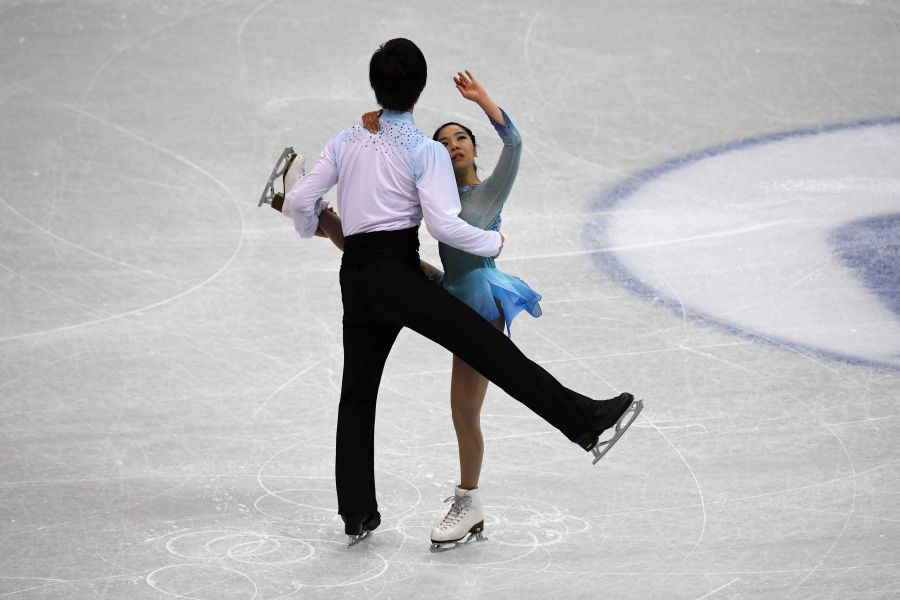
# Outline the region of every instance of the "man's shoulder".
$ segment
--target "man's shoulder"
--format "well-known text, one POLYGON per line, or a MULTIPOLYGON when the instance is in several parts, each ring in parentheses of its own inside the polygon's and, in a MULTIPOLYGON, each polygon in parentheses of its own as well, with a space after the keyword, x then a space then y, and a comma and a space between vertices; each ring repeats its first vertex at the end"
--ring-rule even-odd
POLYGON ((346 129, 340 131, 331 138, 333 142, 353 142, 371 146, 378 149, 392 153, 397 152, 418 155, 424 148, 444 150, 441 144, 433 140, 423 131, 419 129, 412 123, 391 121, 382 121, 380 133, 373 133, 368 130, 359 122, 346 129))
POLYGON ((401 142, 413 142, 418 145, 432 141, 426 133, 418 128, 414 123, 404 121, 384 120, 382 123, 383 130, 392 138, 401 142))

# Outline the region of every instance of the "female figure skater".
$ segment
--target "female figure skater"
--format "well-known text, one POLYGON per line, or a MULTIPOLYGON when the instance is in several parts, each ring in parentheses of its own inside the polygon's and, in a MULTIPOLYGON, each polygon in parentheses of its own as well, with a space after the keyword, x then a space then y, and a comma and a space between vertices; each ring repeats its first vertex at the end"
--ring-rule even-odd
MULTIPOLYGON (((433 139, 444 145, 450 155, 462 205, 460 217, 471 225, 484 229, 499 231, 502 211, 517 175, 523 143, 518 131, 504 111, 492 100, 480 82, 467 70, 455 77, 454 82, 463 98, 476 103, 484 111, 500 137, 503 147, 499 160, 490 176, 483 180, 478 176, 475 161, 478 152, 474 134, 468 127, 454 122, 444 123, 434 132, 433 139)), ((484 445, 480 422, 480 414, 489 381, 458 357, 453 355, 451 378, 451 414, 459 448, 460 482, 455 491, 451 508, 440 524, 432 530, 431 537, 436 550, 461 540, 476 526, 483 522, 483 505, 477 491, 484 454, 484 445)), ((422 268, 430 277, 500 330, 510 330, 511 322, 519 312, 526 311, 534 317, 541 316, 540 295, 521 280, 497 269, 493 259, 473 255, 439 242, 439 252, 444 270, 443 274, 426 263, 422 268)), ((371 131, 378 131, 378 112, 363 115, 363 124, 371 131)))
MULTIPOLYGON (((460 95, 482 107, 503 142, 503 149, 493 173, 483 181, 478 177, 475 161, 477 150, 474 133, 466 126, 453 122, 439 126, 432 138, 445 146, 451 158, 462 206, 460 217, 475 227, 499 231, 502 211, 516 177, 522 148, 521 136, 506 113, 491 99, 479 81, 467 70, 453 78, 460 95)), ((451 413, 459 447, 460 483, 456 488, 451 509, 431 534, 433 552, 443 550, 472 539, 481 539, 484 516, 478 486, 484 453, 483 437, 480 426, 480 414, 489 380, 454 355, 451 378, 451 413)), ((436 284, 441 285, 501 331, 505 326, 508 334, 513 318, 523 310, 535 317, 541 316, 540 296, 523 281, 497 269, 493 259, 473 255, 439 242, 439 251, 444 269, 443 273, 423 261, 422 269, 436 284)), ((343 249, 343 235, 339 216, 330 210, 321 210, 317 235, 328 237, 338 248, 343 249)), ((286 166, 285 188, 303 174, 302 159, 286 166)), ((363 125, 373 133, 379 131, 379 111, 363 114, 363 125)), ((272 205, 280 209, 278 193, 272 205)))
MULTIPOLYGON (((499 160, 490 176, 481 181, 476 168, 477 147, 474 134, 467 126, 452 122, 439 126, 432 137, 445 146, 450 155, 459 192, 462 209, 459 215, 463 220, 479 228, 499 231, 502 211, 516 177, 522 149, 521 137, 506 113, 492 100, 478 80, 467 70, 455 77, 454 82, 461 95, 481 107, 500 137, 503 147, 499 160)), ((458 357, 454 355, 451 376, 451 413, 459 448, 460 478, 449 512, 431 534, 434 549, 453 544, 467 535, 473 527, 483 522, 483 505, 477 490, 484 453, 484 445, 480 422, 480 414, 489 381, 458 357)), ((540 296, 523 281, 496 268, 494 259, 473 255, 439 242, 439 252, 445 273, 434 272, 430 277, 502 331, 506 327, 508 334, 512 321, 519 312, 526 311, 534 317, 541 316, 540 296)), ((371 131, 374 112, 364 116, 363 122, 371 131)))

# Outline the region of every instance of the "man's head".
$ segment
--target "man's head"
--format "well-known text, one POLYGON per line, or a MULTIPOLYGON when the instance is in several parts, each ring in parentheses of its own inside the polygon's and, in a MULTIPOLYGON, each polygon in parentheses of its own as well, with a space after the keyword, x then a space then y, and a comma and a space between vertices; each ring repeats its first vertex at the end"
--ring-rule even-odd
POLYGON ((384 43, 373 55, 370 61, 369 74, 370 84, 374 91, 378 103, 385 109, 407 111, 412 109, 425 86, 427 75, 427 64, 424 56, 420 50, 412 41, 402 38, 396 38, 384 43))

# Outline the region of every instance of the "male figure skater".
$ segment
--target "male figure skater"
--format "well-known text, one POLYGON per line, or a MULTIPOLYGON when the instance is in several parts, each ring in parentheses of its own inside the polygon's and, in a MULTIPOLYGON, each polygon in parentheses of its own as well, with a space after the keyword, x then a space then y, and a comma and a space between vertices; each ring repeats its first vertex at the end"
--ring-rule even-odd
POLYGON ((430 234, 441 241, 475 255, 497 257, 502 249, 504 237, 497 232, 478 229, 459 218, 460 202, 448 152, 413 125, 412 110, 426 84, 427 64, 419 48, 410 40, 399 38, 384 43, 371 57, 369 76, 378 104, 383 108, 380 133, 372 134, 359 124, 334 135, 313 167, 285 196, 299 236, 314 236, 323 204, 317 201, 337 183, 337 204, 345 237, 340 279, 344 315, 343 320, 344 365, 336 439, 336 482, 339 510, 352 546, 380 524, 375 491, 373 455, 376 399, 385 362, 399 331, 406 326, 446 348, 599 459, 632 423, 642 405, 626 392, 611 400, 594 400, 564 387, 542 368, 523 355, 509 338, 439 286, 429 281, 420 269, 418 227, 423 219, 430 234), (614 438, 600 442, 600 433, 615 426, 614 438))

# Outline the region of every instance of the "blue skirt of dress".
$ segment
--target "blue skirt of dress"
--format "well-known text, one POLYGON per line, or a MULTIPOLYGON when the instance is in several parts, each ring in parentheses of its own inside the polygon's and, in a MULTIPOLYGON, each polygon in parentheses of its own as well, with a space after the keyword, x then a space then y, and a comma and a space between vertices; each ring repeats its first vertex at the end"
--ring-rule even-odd
POLYGON ((444 280, 443 284, 449 292, 473 309, 486 320, 493 321, 500 316, 497 306, 498 302, 502 308, 507 332, 509 336, 511 322, 520 312, 525 311, 535 318, 541 316, 542 312, 539 302, 542 297, 522 280, 517 277, 505 273, 495 268, 479 268, 467 273, 451 283, 444 280))

